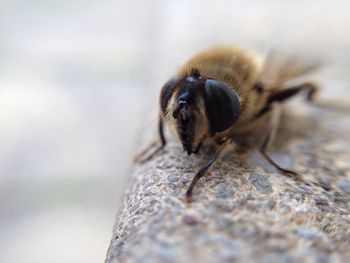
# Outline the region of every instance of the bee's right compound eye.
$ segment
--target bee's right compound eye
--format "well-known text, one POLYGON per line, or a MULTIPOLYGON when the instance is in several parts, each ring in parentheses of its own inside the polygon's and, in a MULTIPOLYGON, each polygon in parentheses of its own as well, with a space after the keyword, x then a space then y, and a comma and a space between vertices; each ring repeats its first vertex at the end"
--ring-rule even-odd
POLYGON ((211 131, 214 133, 223 131, 231 127, 235 123, 239 116, 240 112, 240 104, 239 100, 238 95, 225 84, 219 81, 211 79, 207 79, 205 86, 205 104, 206 110, 209 120, 211 131))
POLYGON ((169 101, 173 94, 175 88, 179 80, 178 78, 172 78, 174 79, 170 79, 167 83, 165 83, 161 91, 160 100, 160 104, 162 113, 165 114, 169 101))

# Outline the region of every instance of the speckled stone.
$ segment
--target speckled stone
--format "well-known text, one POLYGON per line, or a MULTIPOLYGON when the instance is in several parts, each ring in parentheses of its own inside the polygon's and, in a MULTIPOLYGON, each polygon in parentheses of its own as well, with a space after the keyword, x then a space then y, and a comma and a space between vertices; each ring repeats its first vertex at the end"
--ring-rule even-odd
POLYGON ((249 176, 250 183, 251 182, 254 186, 259 193, 263 194, 267 194, 273 192, 271 184, 269 180, 266 176, 259 174, 255 174, 255 173, 249 176))
POLYGON ((346 178, 341 178, 337 183, 338 187, 343 191, 348 194, 350 194, 350 180, 346 178))
MULTIPOLYGON (((292 160, 291 168, 302 173, 305 182, 295 182, 290 178, 279 173, 261 158, 258 166, 241 162, 239 152, 230 152, 220 161, 198 182, 193 194, 193 202, 189 204, 185 202, 184 195, 191 179, 200 166, 211 154, 210 148, 196 156, 187 156, 178 143, 171 140, 164 151, 148 162, 135 165, 125 197, 123 206, 119 213, 105 262, 153 262, 284 262, 288 263, 301 262, 348 262, 350 255, 350 161, 350 119, 345 115, 325 111, 301 104, 290 108, 299 110, 283 118, 282 127, 270 151, 278 161, 280 153, 292 160)), ((254 149, 249 149, 248 154, 255 154, 254 149)))

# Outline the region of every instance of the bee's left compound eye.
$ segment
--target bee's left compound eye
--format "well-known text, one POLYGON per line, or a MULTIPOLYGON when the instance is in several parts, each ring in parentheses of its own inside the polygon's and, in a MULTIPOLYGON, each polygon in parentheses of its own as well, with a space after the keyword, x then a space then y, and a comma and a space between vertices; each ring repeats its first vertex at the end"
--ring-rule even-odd
POLYGON ((240 112, 240 104, 239 99, 236 93, 232 90, 225 84, 221 82, 211 79, 207 79, 205 86, 205 105, 210 124, 211 130, 214 133, 223 131, 231 127, 235 123, 239 116, 240 112))

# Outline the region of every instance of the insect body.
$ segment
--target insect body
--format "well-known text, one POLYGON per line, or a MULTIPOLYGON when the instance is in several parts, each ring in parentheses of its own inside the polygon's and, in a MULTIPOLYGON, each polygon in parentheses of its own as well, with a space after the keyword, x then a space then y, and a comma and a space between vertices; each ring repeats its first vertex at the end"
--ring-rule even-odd
MULTIPOLYGON (((301 177, 296 173, 281 167, 270 158, 266 151, 273 138, 278 125, 278 119, 279 105, 305 89, 308 93, 307 98, 310 102, 317 88, 313 83, 304 83, 290 87, 285 86, 286 81, 301 75, 311 69, 311 67, 303 67, 291 61, 286 62, 277 68, 273 65, 273 61, 268 59, 261 67, 247 53, 235 48, 215 48, 196 55, 185 64, 181 68, 176 76, 172 78, 163 86, 160 97, 159 136, 162 144, 148 156, 145 160, 149 159, 166 145, 163 129, 164 120, 181 143, 187 154, 197 153, 208 139, 214 139, 219 144, 219 148, 212 158, 202 166, 193 179, 186 193, 186 197, 190 200, 195 183, 201 178, 212 164, 223 154, 225 149, 233 143, 232 134, 245 129, 268 113, 272 114, 270 129, 267 136, 263 141, 260 151, 267 160, 280 171, 297 179, 301 177)), ((144 156, 146 152, 140 154, 144 156)))

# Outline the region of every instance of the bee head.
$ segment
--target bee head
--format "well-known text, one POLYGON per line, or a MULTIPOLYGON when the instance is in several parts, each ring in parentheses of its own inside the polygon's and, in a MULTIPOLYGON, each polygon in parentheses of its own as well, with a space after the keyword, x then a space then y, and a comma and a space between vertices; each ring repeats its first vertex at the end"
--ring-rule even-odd
POLYGON ((163 114, 167 121, 170 127, 182 143, 184 149, 189 154, 198 152, 206 138, 213 136, 215 133, 223 131, 232 126, 239 116, 239 100, 236 94, 223 83, 215 80, 203 77, 197 72, 183 78, 176 78, 169 81, 163 88, 161 95, 161 107, 163 114))

